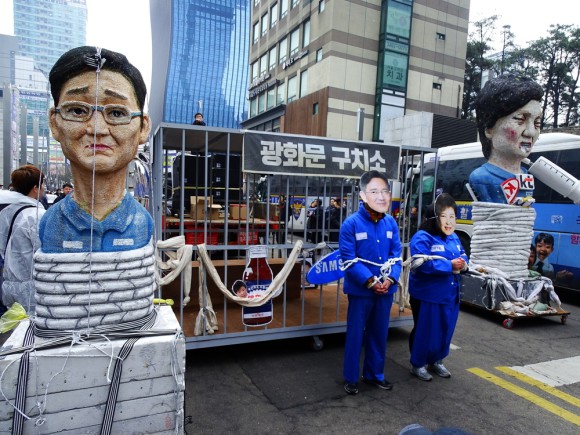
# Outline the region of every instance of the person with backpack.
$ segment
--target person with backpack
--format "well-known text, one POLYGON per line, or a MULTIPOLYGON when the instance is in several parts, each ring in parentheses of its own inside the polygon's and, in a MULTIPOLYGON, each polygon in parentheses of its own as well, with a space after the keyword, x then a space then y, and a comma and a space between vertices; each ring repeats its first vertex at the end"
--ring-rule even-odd
POLYGON ((0 254, 4 262, 2 277, 1 295, 3 305, 8 308, 15 302, 20 303, 28 314, 33 314, 35 306, 34 288, 32 263, 35 251, 40 248, 40 241, 38 233, 38 224, 41 218, 46 211, 40 200, 44 195, 45 187, 45 178, 43 173, 33 165, 25 165, 11 172, 11 180, 14 191, 19 194, 15 201, 0 212, 0 254))

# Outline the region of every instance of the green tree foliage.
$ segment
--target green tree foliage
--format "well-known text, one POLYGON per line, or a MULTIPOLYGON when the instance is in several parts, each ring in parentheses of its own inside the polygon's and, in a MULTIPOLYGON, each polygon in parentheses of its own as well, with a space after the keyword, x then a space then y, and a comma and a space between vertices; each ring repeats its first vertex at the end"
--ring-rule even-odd
POLYGON ((490 53, 491 47, 492 37, 498 17, 495 15, 473 23, 474 30, 469 35, 467 46, 462 113, 462 119, 475 119, 474 104, 475 100, 481 88, 482 72, 491 69, 494 63, 485 56, 490 53))
POLYGON ((470 35, 467 51, 464 89, 463 118, 474 119, 473 104, 481 87, 481 71, 490 70, 495 75, 503 73, 520 73, 534 78, 544 88, 542 128, 547 128, 580 125, 579 107, 580 103, 579 81, 580 77, 580 28, 574 25, 551 25, 547 36, 531 42, 524 48, 517 47, 513 42, 514 36, 509 26, 504 26, 501 41, 503 45, 499 54, 491 49, 491 36, 495 30, 497 15, 486 19, 473 23, 474 30, 470 35))

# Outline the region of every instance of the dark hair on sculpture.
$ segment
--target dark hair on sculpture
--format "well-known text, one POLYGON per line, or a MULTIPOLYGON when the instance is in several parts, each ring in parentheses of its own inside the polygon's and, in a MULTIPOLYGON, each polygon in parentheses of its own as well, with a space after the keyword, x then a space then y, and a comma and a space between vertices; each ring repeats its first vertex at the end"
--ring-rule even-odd
POLYGON ((55 106, 59 105, 60 93, 64 84, 69 80, 87 71, 96 71, 99 66, 101 70, 108 70, 120 73, 132 84, 140 110, 143 111, 147 91, 145 83, 139 70, 129 62, 125 55, 105 49, 101 49, 99 54, 97 47, 85 46, 70 49, 60 57, 51 69, 49 76, 51 91, 55 106))
POLYGON ((490 80, 487 82, 476 99, 475 106, 477 122, 477 126, 484 156, 487 160, 491 156, 492 144, 490 139, 485 136, 485 130, 494 126, 497 120, 512 113, 525 105, 532 100, 541 101, 543 94, 543 90, 541 86, 530 78, 522 75, 509 74, 500 76, 490 80))
POLYGON ((39 186, 44 183, 45 177, 43 173, 36 167, 32 165, 24 165, 14 170, 11 174, 11 181, 13 188, 13 190, 27 196, 35 186, 39 186))
POLYGON ((373 170, 366 172, 361 176, 359 184, 359 187, 361 191, 365 191, 368 184, 373 178, 379 178, 386 182, 387 188, 388 190, 389 188, 389 182, 387 177, 385 173, 380 172, 376 170, 373 170))
POLYGON ((441 229, 440 224, 439 215, 446 209, 450 207, 454 210, 455 214, 457 214, 457 206, 453 197, 447 193, 442 193, 436 197, 434 204, 427 206, 425 213, 425 219, 419 229, 425 231, 434 236, 438 235, 445 238, 446 236, 441 229))

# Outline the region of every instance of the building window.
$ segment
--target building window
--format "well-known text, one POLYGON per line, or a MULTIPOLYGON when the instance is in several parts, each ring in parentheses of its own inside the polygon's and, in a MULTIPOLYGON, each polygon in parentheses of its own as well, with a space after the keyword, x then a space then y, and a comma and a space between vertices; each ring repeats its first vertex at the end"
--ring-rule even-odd
POLYGON ((319 111, 319 104, 317 103, 315 103, 313 104, 312 115, 317 115, 319 111))
POLYGON ((309 19, 304 22, 303 27, 303 42, 302 46, 303 48, 307 46, 310 42, 310 19, 309 19))
POLYGON ((320 62, 322 60, 323 54, 323 49, 321 48, 316 51, 316 62, 320 62))
POLYGON ((292 9, 296 7, 298 5, 299 1, 300 0, 291 0, 291 7, 292 9))
POLYGON ((265 110, 266 97, 266 93, 263 93, 258 96, 258 114, 263 113, 265 110))
POLYGON ((283 63, 286 60, 287 56, 287 39, 285 38, 279 42, 279 63, 283 63))
POLYGON ((288 11, 288 1, 290 0, 280 0, 280 19, 284 18, 287 15, 288 11))
POLYGON ((288 94, 287 95, 287 102, 289 103, 294 100, 296 99, 297 93, 296 95, 297 89, 297 76, 293 76, 293 77, 288 79, 287 90, 288 94))
POLYGON ((275 45, 270 49, 269 54, 269 70, 270 70, 276 67, 277 62, 277 58, 276 45, 275 45))
POLYGON ((442 86, 440 83, 435 83, 434 81, 433 85, 433 89, 437 90, 441 90, 442 86))
POLYGON ((260 0, 254 0, 254 6, 257 6, 260 2, 260 0))
POLYGON ((252 64, 252 74, 251 76, 253 81, 257 79, 259 75, 259 65, 258 61, 257 61, 252 64))
POLYGON ((321 13, 325 10, 325 0, 320 0, 319 3, 318 8, 318 12, 321 13))
POLYGON ((437 32, 436 35, 437 39, 440 40, 445 40, 446 36, 444 33, 441 33, 437 32))
POLYGON ((260 69, 259 73, 260 77, 266 74, 267 70, 267 63, 268 65, 267 58, 267 53, 260 57, 260 69))
POLYGON ((290 56, 292 56, 298 52, 299 48, 299 28, 296 28, 290 35, 290 56))
POLYGON ((308 75, 308 71, 306 70, 301 72, 300 77, 300 99, 308 93, 307 88, 308 75))
POLYGON ((285 102, 285 98, 286 84, 284 81, 277 86, 276 105, 282 104, 285 102))
POLYGON ((253 98, 255 99, 250 100, 250 117, 253 117, 257 115, 257 98, 253 98))
POLYGON ((268 15, 267 13, 263 15, 261 19, 261 35, 264 36, 267 34, 268 26, 268 15))
POLYGON ((259 22, 256 22, 253 27, 253 44, 255 44, 258 42, 259 38, 259 22))
POLYGON ((270 16, 270 27, 274 27, 276 24, 278 20, 278 5, 277 3, 273 3, 275 4, 271 7, 270 16))
POLYGON ((267 91, 267 97, 266 108, 269 109, 273 108, 275 106, 276 100, 276 89, 273 87, 267 91))

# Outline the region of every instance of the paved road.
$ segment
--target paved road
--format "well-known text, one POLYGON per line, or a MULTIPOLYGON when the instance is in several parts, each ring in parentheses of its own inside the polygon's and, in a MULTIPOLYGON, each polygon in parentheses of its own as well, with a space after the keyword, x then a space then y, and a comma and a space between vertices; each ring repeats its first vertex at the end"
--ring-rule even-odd
POLYGON ((499 318, 479 310, 462 309, 453 342, 453 350, 445 363, 452 373, 451 379, 435 379, 428 384, 409 375, 408 339, 410 327, 390 329, 386 371, 387 377, 396 385, 390 393, 363 384, 358 396, 348 396, 343 392, 341 376, 344 334, 324 336, 324 349, 318 352, 310 350, 308 339, 293 339, 187 351, 186 416, 191 416, 192 423, 185 426, 188 434, 396 434, 408 424, 419 423, 432 430, 446 426, 458 427, 473 434, 580 434, 580 378, 580 347, 580 305, 564 304, 564 308, 573 313, 562 326, 559 317, 521 319, 511 331, 501 327, 499 318), (518 367, 554 361, 547 378, 542 378, 543 382, 559 379, 566 384, 550 387, 529 384, 531 378, 514 371, 516 378, 496 367, 511 367, 535 376, 544 366, 534 366, 526 370, 518 367))

